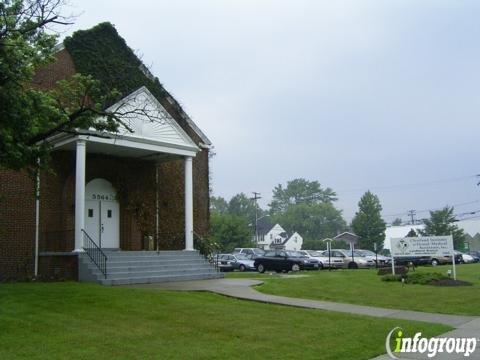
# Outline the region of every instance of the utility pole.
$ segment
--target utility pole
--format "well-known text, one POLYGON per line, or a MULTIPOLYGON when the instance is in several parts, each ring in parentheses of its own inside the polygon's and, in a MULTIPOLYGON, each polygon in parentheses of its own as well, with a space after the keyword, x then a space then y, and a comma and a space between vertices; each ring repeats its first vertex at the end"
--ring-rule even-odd
POLYGON ((257 229, 258 221, 258 204, 257 200, 260 199, 261 199, 260 193, 258 192, 252 192, 254 196, 253 198, 250 198, 254 201, 255 205, 255 241, 257 245, 258 243, 258 233, 257 229))
POLYGON ((413 225, 415 224, 415 220, 416 210, 412 210, 414 209, 407 211, 408 216, 412 217, 411 218, 411 224, 413 225))

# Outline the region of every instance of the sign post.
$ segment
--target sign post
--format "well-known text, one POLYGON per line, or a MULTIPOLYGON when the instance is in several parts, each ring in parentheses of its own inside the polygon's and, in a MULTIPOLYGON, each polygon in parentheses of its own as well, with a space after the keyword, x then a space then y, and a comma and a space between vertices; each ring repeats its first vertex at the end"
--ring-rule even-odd
POLYGON ((456 252, 452 251, 452 258, 453 272, 453 276, 455 281, 457 280, 456 277, 456 266, 455 257, 455 253, 456 252))
POLYGON ((393 253, 391 251, 391 258, 392 270, 392 274, 395 275, 395 265, 393 253))
POLYGON ((328 238, 322 240, 327 243, 328 257, 329 258, 328 263, 329 271, 331 271, 331 245, 332 239, 328 238))
POLYGON ((327 242, 328 249, 329 263, 329 271, 331 271, 331 242, 329 242, 331 241, 327 242))

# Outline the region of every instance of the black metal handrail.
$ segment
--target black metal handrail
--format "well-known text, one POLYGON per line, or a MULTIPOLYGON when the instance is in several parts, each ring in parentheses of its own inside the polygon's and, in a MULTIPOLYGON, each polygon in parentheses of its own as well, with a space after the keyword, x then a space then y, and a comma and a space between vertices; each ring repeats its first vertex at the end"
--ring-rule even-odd
POLYGON ((199 252, 205 259, 207 261, 213 265, 217 271, 219 271, 218 262, 215 258, 216 254, 218 253, 220 248, 219 245, 209 238, 205 238, 194 232, 193 231, 194 241, 194 248, 198 250, 199 252))
POLYGON ((106 280, 107 276, 107 259, 108 259, 106 255, 103 251, 93 240, 87 233, 84 229, 80 229, 83 233, 83 248, 88 256, 97 267, 102 273, 106 280))

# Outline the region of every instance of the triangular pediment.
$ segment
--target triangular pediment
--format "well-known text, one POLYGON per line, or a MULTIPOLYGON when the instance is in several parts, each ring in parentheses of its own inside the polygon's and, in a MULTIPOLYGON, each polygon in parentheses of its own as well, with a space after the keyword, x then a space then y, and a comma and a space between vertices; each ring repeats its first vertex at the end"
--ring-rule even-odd
POLYGON ((157 141, 162 143, 196 148, 196 145, 161 104, 150 92, 146 87, 142 87, 111 106, 108 110, 116 113, 119 118, 125 124, 120 126, 118 133, 123 136, 157 141))

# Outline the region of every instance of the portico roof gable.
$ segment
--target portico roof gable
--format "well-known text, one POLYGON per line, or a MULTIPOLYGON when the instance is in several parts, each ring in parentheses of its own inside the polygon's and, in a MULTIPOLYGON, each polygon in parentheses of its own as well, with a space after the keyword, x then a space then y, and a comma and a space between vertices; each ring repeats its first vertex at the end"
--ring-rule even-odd
POLYGON ((168 112, 157 100, 144 85, 106 110, 116 114, 125 125, 121 125, 116 133, 97 131, 93 129, 85 130, 78 130, 76 134, 61 133, 48 139, 56 149, 73 149, 75 140, 85 140, 92 144, 88 147, 89 152, 108 153, 113 155, 122 156, 154 159, 157 154, 161 153, 184 156, 195 156, 200 149, 168 112))

